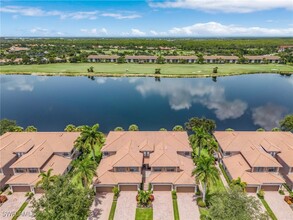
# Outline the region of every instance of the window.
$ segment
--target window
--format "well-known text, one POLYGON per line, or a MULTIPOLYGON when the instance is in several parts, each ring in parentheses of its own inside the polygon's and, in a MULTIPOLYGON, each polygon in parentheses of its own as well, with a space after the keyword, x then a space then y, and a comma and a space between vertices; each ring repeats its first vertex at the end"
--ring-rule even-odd
POLYGON ((190 152, 184 152, 185 157, 186 156, 190 156, 190 152))
POLYGON ((30 168, 28 169, 29 173, 38 173, 38 169, 36 168, 30 168))
POLYGON ((138 172, 139 168, 138 170, 138 167, 131 167, 129 168, 130 172, 138 172))
POLYGON ((103 156, 108 156, 109 154, 109 152, 103 152, 103 156))
POLYGON ((153 170, 155 172, 161 172, 162 170, 162 168, 154 167, 153 170))
POLYGON ((117 167, 116 170, 116 172, 125 172, 125 168, 123 167, 117 167))
POLYGON ((175 172, 175 168, 173 167, 167 167, 166 170, 168 172, 175 172))
POLYGON ((18 152, 16 153, 17 157, 21 157, 24 153, 20 152, 18 152))
POLYGON ((64 151, 63 156, 67 157, 70 156, 70 152, 65 152, 64 151))
POLYGON ((26 169, 22 168, 15 168, 15 173, 25 173, 26 171, 26 169))
POLYGON ((224 155, 228 156, 232 153, 229 152, 224 152, 224 155))
POLYGON ((262 167, 255 167, 254 170, 254 172, 263 172, 264 170, 264 168, 262 167))
POLYGON ((146 151, 144 152, 143 153, 144 157, 149 157, 150 156, 150 152, 146 151))
POLYGON ((268 172, 276 172, 276 167, 268 167, 268 172))

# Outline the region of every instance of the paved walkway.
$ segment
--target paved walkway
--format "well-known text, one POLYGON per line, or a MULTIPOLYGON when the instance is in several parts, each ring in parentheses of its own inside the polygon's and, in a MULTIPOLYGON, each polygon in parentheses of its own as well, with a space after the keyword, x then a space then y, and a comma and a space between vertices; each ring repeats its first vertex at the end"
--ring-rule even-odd
POLYGON ((195 197, 194 193, 177 193, 177 200, 179 212, 180 220, 200 219, 200 214, 198 206, 197 206, 195 197))
POLYGON ((170 191, 154 191, 153 213, 153 219, 156 220, 173 220, 174 218, 173 209, 173 205, 171 193, 170 191))
POLYGON ((137 205, 136 199, 137 191, 121 191, 118 199, 115 213, 114 220, 134 220, 135 218, 136 207, 137 205))
POLYGON ((0 208, 0 219, 3 220, 11 220, 12 218, 21 206, 26 200, 27 198, 23 192, 16 192, 10 195, 6 195, 8 199, 0 208))
POLYGON ((96 219, 103 220, 108 220, 112 204, 113 200, 113 193, 100 193, 98 194, 97 194, 90 209, 90 215, 88 219, 91 220, 98 220, 96 219))
POLYGON ((293 219, 293 212, 289 205, 284 201, 284 195, 281 195, 277 192, 265 192, 265 199, 274 213, 278 219, 279 220, 286 220, 293 219))
MULTIPOLYGON (((33 199, 31 199, 30 203, 29 203, 18 218, 18 220, 33 220, 35 219, 32 211, 33 209, 32 207, 32 203, 33 199)), ((44 194, 35 194, 33 198, 36 200, 37 200, 44 194)))
POLYGON ((229 187, 229 185, 226 180, 222 172, 222 171, 219 166, 219 163, 217 163, 216 166, 218 168, 220 175, 220 177, 225 187, 229 187))

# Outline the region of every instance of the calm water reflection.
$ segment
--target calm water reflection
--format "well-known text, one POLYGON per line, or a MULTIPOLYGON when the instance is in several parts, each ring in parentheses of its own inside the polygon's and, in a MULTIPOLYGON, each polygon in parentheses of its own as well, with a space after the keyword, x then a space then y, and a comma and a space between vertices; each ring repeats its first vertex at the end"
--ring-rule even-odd
POLYGON ((229 127, 239 130, 254 130, 260 127, 270 129, 278 125, 278 121, 286 114, 293 112, 293 77, 287 77, 276 75, 268 75, 260 74, 256 75, 237 76, 218 78, 216 83, 211 78, 199 79, 194 78, 182 79, 164 79, 156 80, 152 78, 100 78, 89 79, 85 77, 48 77, 38 76, 4 75, 0 76, 1 82, 1 118, 15 119, 22 127, 32 124, 42 131, 63 130, 66 125, 70 123, 78 125, 99 122, 102 130, 106 132, 118 126, 126 128, 132 123, 137 123, 142 130, 157 130, 162 127, 170 129, 177 124, 182 124, 193 116, 203 116, 216 120, 218 129, 222 130, 229 127))

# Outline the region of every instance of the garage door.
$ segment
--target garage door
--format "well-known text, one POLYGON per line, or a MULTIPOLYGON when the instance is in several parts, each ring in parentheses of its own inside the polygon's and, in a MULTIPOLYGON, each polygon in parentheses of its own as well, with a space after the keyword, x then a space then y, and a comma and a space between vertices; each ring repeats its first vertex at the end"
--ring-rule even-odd
POLYGON ((251 193, 256 193, 257 191, 257 187, 247 187, 245 188, 246 192, 251 193))
POLYGON ((189 193, 189 192, 194 193, 195 191, 195 187, 177 187, 176 190, 178 193, 186 193, 184 192, 189 193))
POLYGON ((103 192, 112 192, 113 187, 96 187, 96 193, 103 192))
POLYGON ((119 185, 120 192, 121 191, 138 191, 138 186, 136 185, 119 185))
POLYGON ((31 191, 30 186, 13 186, 12 188, 13 192, 30 192, 31 191))
POLYGON ((171 191, 171 185, 153 185, 153 190, 156 191, 171 191))
POLYGON ((275 185, 273 186, 262 186, 261 189, 265 191, 278 191, 279 190, 279 186, 277 185, 278 186, 275 185))

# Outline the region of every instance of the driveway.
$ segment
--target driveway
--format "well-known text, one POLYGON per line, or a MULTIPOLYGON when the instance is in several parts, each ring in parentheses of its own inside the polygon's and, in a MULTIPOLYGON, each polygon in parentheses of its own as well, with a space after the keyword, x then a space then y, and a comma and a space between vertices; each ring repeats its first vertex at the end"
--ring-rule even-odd
POLYGON ((173 209, 173 205, 171 193, 170 191, 155 191, 154 193, 153 212, 153 219, 156 220, 173 220, 174 218, 173 209))
MULTIPOLYGON (((35 218, 33 216, 33 211, 32 213, 33 208, 32 207, 32 203, 33 199, 31 199, 30 203, 29 203, 18 218, 18 220, 34 220, 35 218)), ((43 194, 35 194, 33 198, 36 200, 40 199, 43 194)))
POLYGON ((121 191, 119 197, 117 201, 117 204, 115 212, 114 220, 134 220, 135 218, 136 207, 137 205, 136 199, 137 191, 121 191))
POLYGON ((113 200, 113 193, 101 193, 97 194, 90 209, 90 215, 88 219, 91 220, 98 220, 96 219, 103 220, 108 220, 113 200))
POLYGON ((26 200, 27 198, 23 192, 16 192, 10 195, 6 195, 8 199, 0 208, 0 218, 1 220, 12 219, 12 218, 21 206, 26 200))
POLYGON ((200 218, 200 216, 199 209, 196 203, 195 194, 193 193, 177 193, 177 200, 179 212, 180 220, 201 219, 200 218))
POLYGON ((279 220, 286 220, 293 219, 293 211, 289 206, 284 200, 284 195, 281 195, 277 192, 265 192, 265 199, 274 213, 278 219, 279 220))

